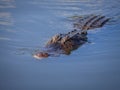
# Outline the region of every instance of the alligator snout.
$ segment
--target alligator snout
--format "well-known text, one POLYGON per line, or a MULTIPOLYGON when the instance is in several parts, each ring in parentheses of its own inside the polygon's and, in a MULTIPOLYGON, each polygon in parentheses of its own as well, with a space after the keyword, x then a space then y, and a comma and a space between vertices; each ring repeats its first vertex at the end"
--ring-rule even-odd
POLYGON ((51 55, 47 54, 49 53, 43 52, 39 52, 35 54, 32 56, 36 58, 37 59, 41 59, 46 58, 51 55))

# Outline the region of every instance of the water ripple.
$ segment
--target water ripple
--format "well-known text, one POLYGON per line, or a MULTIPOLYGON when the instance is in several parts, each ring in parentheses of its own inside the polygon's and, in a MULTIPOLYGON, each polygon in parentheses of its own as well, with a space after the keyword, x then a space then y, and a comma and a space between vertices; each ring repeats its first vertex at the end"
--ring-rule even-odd
POLYGON ((1 0, 0 3, 0 9, 7 8, 15 8, 15 4, 14 6, 15 1, 13 0, 1 0))

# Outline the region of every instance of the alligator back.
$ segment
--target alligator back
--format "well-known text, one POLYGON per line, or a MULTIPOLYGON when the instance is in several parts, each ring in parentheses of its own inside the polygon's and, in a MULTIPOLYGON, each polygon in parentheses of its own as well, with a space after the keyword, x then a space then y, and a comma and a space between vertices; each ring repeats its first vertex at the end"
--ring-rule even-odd
POLYGON ((75 29, 86 30, 88 30, 102 27, 102 26, 106 24, 104 23, 107 23, 110 19, 110 18, 100 15, 91 15, 89 16, 88 16, 84 18, 85 17, 81 18, 77 18, 79 19, 73 24, 75 29))
POLYGON ((78 20, 73 24, 74 26, 74 30, 71 30, 73 31, 66 33, 68 34, 59 34, 52 37, 52 39, 51 39, 47 42, 46 46, 50 44, 54 43, 58 42, 56 43, 61 43, 61 41, 64 42, 68 39, 72 38, 73 37, 78 33, 82 34, 80 33, 86 33, 87 35, 87 30, 93 29, 101 27, 107 22, 108 22, 110 18, 104 17, 106 16, 98 15, 89 15, 91 16, 87 16, 82 18, 78 18, 78 20))

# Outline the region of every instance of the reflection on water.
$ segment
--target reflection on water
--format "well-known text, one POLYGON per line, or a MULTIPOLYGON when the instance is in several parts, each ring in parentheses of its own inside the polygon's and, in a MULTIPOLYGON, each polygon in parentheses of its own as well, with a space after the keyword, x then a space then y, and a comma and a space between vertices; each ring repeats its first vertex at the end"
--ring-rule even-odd
POLYGON ((32 90, 36 89, 43 90, 50 89, 54 90, 58 89, 65 90, 67 89, 72 90, 91 90, 95 89, 96 90, 116 90, 120 89, 119 83, 120 83, 120 51, 120 25, 119 27, 120 19, 120 1, 118 0, 112 1, 114 0, 0 0, 0 59, 0 90, 28 90, 26 89, 32 90), (87 15, 89 14, 99 14, 107 16, 112 18, 110 22, 102 28, 97 29, 93 31, 93 30, 89 31, 88 38, 90 42, 95 43, 93 44, 87 43, 74 52, 69 56, 53 57, 39 61, 35 60, 32 55, 35 51, 40 49, 46 42, 49 38, 58 33, 65 33, 72 30, 72 25, 73 21, 69 20, 69 17, 83 15, 87 15))
POLYGON ((16 1, 13 0, 1 0, 0 3, 0 8, 15 8, 14 2, 16 1))
POLYGON ((13 20, 12 22, 11 14, 8 12, 1 12, 0 15, 0 25, 2 26, 3 25, 8 26, 13 25, 13 20))

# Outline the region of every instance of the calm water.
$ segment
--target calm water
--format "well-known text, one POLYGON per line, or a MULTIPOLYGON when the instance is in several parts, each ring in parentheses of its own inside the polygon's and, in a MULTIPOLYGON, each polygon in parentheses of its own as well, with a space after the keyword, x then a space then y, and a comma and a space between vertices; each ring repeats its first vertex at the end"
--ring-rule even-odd
POLYGON ((0 90, 120 90, 120 6, 120 0, 0 0, 0 90), (88 32, 88 39, 93 43, 87 43, 75 51, 73 51, 71 55, 67 56, 63 55, 59 57, 52 57, 39 61, 32 57, 32 53, 36 50, 41 48, 49 38, 58 33, 64 33, 72 30, 72 22, 67 18, 76 15, 86 15, 88 14, 100 14, 114 18, 108 24, 101 28, 93 30, 88 32))

